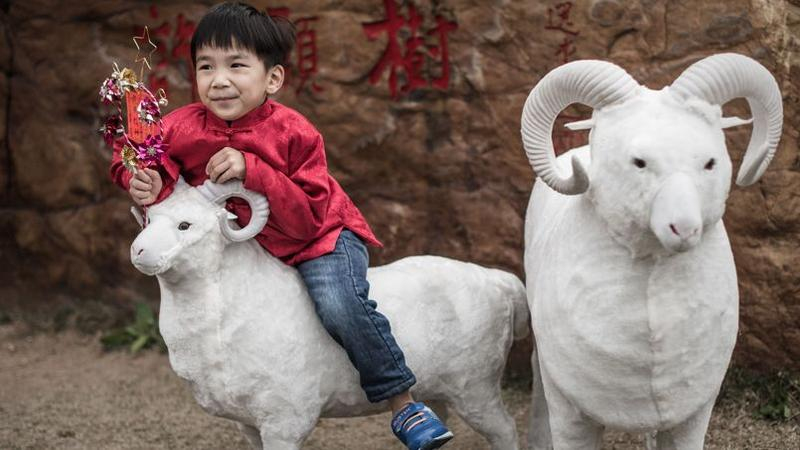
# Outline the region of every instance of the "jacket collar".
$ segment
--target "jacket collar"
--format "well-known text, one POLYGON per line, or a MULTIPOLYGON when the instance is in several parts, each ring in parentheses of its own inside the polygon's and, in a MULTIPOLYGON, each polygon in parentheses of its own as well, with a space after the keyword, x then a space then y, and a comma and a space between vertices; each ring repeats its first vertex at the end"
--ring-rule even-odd
POLYGON ((216 116, 212 111, 205 107, 206 115, 206 128, 212 130, 241 130, 248 129, 268 118, 272 113, 274 109, 274 102, 268 98, 262 105, 254 109, 238 119, 232 121, 230 125, 224 120, 216 116))

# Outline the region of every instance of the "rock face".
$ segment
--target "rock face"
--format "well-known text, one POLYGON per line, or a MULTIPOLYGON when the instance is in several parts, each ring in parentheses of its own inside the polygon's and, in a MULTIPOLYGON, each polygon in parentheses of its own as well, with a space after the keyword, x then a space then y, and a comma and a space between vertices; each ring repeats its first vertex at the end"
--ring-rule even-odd
MULTIPOLYGON (((372 252, 373 264, 385 263, 410 254, 437 254, 504 268, 522 275, 523 217, 534 176, 524 156, 519 135, 519 119, 523 102, 533 85, 551 69, 569 60, 591 58, 612 60, 652 89, 667 85, 691 63, 709 54, 732 51, 754 56, 776 76, 783 90, 786 120, 779 153, 757 187, 732 189, 725 217, 739 271, 741 302, 741 333, 735 356, 740 364, 800 369, 800 196, 800 170, 798 141, 800 80, 800 1, 719 0, 702 3, 655 0, 598 0, 519 2, 448 0, 321 2, 286 0, 269 4, 273 14, 287 15, 297 23, 301 51, 292 52, 290 80, 277 99, 307 115, 325 137, 330 168, 370 222, 386 248, 372 252), (415 57, 380 64, 393 49, 415 57)), ((3 262, 13 262, 1 278, 21 288, 5 297, 21 299, 32 286, 120 303, 154 294, 155 280, 141 276, 130 265, 128 247, 138 228, 128 213, 128 196, 108 181, 110 153, 97 133, 103 113, 96 92, 115 61, 131 66, 136 52, 130 39, 139 25, 148 25, 159 44, 149 82, 166 88, 173 108, 193 99, 186 52, 193 25, 212 2, 169 1, 154 7, 134 1, 57 2, 42 0, 0 2, 0 245, 3 262)), ((734 165, 738 167, 750 133, 749 126, 727 132, 734 165)), ((567 133, 558 128, 554 138, 559 148, 585 143, 585 133, 567 133)), ((578 107, 567 110, 558 124, 586 117, 591 111, 578 107)), ((749 116, 745 101, 734 101, 725 108, 728 115, 749 116)), ((516 353, 520 367, 526 364, 525 348, 516 353)))

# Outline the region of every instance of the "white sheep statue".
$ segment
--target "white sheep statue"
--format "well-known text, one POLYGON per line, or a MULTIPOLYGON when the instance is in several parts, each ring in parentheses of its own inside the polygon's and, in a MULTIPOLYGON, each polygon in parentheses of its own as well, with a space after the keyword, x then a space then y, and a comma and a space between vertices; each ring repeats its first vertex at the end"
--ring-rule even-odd
MULTIPOLYGON (((298 272, 266 252, 252 237, 262 229, 268 218, 268 202, 263 196, 244 189, 238 180, 219 185, 209 182, 193 189, 181 180, 166 200, 148 209, 147 223, 131 246, 131 261, 140 272, 157 276, 161 290, 160 329, 168 348, 170 364, 178 376, 189 384, 197 401, 208 413, 236 421, 253 448, 270 450, 299 449, 320 417, 346 417, 366 415, 389 410, 386 402, 371 405, 360 387, 358 375, 344 351, 323 328, 298 272), (231 197, 245 198, 254 214, 244 229, 232 226, 224 204, 231 197)), ((451 408, 490 443, 493 450, 518 449, 516 428, 501 399, 500 384, 511 342, 528 334, 528 316, 524 285, 510 273, 440 257, 410 257, 367 271, 372 297, 390 320, 396 338, 418 382, 411 390, 416 399, 451 408)))
POLYGON ((721 106, 733 98, 746 97, 753 116, 753 132, 736 181, 743 187, 759 180, 775 153, 782 129, 782 99, 775 79, 763 66, 746 56, 722 53, 691 64, 671 86, 655 91, 640 85, 623 69, 611 63, 591 60, 572 62, 552 70, 530 91, 520 120, 524 148, 537 176, 526 214, 524 265, 536 347, 532 359, 534 380, 529 440, 533 449, 599 449, 604 428, 646 433, 649 449, 702 449, 711 412, 729 363, 738 328, 738 290, 734 259, 722 219, 729 190, 732 168, 722 129, 750 122, 721 116, 721 106), (571 150, 556 159, 550 136, 558 113, 574 102, 593 107, 592 119, 567 125, 572 129, 590 129, 589 145, 571 150))

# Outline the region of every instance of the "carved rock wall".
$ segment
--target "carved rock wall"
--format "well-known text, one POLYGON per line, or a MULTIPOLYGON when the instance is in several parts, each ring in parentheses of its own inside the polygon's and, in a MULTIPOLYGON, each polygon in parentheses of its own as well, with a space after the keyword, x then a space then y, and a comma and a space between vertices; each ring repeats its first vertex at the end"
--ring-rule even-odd
POLYGON ((9 98, 9 74, 11 67, 10 28, 8 25, 7 12, 0 9, 0 198, 5 198, 9 189, 8 183, 9 171, 9 151, 7 139, 7 130, 9 98))
MULTIPOLYGON (((459 26, 448 35, 449 83, 446 91, 429 86, 432 80, 443 77, 442 54, 430 50, 420 72, 424 86, 403 94, 406 78, 401 68, 396 99, 390 93, 388 68, 373 85, 369 76, 390 41, 384 34, 369 41, 362 25, 387 18, 384 1, 322 2, 287 0, 280 2, 253 1, 259 7, 285 7, 291 18, 316 35, 317 68, 304 83, 297 67, 278 99, 302 112, 316 124, 325 137, 331 171, 355 200, 387 247, 373 253, 373 265, 420 253, 438 254, 508 269, 522 275, 523 215, 533 178, 519 139, 519 114, 529 90, 544 74, 567 59, 599 58, 613 60, 650 88, 665 86, 695 60, 716 52, 735 51, 755 57, 774 73, 784 92, 786 121, 780 150, 761 183, 748 189, 732 188, 726 219, 739 271, 741 294, 741 334, 735 354, 740 363, 757 366, 800 368, 800 219, 798 132, 800 5, 799 1, 739 0, 680 1, 650 0, 506 1, 448 0, 442 1, 414 0, 424 34, 434 29, 436 15, 459 26)), ((168 64, 157 71, 168 87, 172 107, 191 101, 191 86, 180 58, 180 34, 214 2, 165 1, 153 6, 136 1, 57 2, 45 0, 11 1, 0 9, 0 257, 10 267, 2 273, 4 303, 24 304, 31 292, 59 291, 120 305, 133 298, 156 297, 155 280, 140 275, 130 266, 128 248, 138 228, 128 214, 129 200, 107 180, 109 153, 98 134, 101 112, 96 91, 115 61, 130 65, 135 54, 130 38, 137 25, 162 30, 167 54, 155 58, 168 64)), ((741 160, 750 129, 727 133, 735 168, 741 160)), ((578 144, 586 137, 555 132, 560 145, 578 144)), ((737 101, 725 107, 728 114, 748 115, 745 102, 737 101)), ((441 43, 433 33, 424 40, 432 48, 441 43)), ((566 115, 586 116, 586 109, 571 108, 566 115)), ((409 36, 406 27, 399 36, 401 46, 409 36)), ((524 347, 516 356, 524 367, 524 347)))

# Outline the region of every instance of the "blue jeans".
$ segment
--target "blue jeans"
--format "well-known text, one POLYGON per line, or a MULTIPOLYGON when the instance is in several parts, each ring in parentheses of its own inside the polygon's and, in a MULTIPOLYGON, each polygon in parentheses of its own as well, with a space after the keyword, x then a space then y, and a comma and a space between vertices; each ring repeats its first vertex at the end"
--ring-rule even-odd
POLYGON ((368 263, 368 254, 364 243, 351 231, 343 229, 332 252, 297 265, 323 325, 336 342, 343 347, 352 363, 359 373, 361 386, 370 402, 378 402, 407 391, 417 380, 406 365, 403 354, 391 333, 390 324, 386 317, 376 310, 377 302, 368 298, 369 284, 366 278, 368 263))

